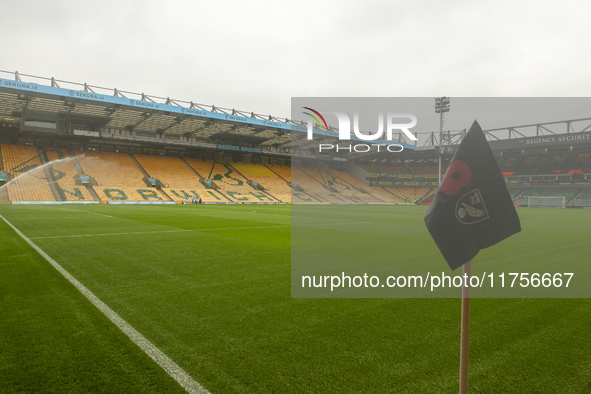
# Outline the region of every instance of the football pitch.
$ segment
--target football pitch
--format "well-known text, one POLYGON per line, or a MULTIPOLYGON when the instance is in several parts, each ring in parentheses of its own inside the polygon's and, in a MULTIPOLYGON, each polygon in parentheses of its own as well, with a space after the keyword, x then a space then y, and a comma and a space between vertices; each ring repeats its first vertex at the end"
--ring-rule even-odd
MULTIPOLYGON (((282 205, 149 205, 1 205, 0 215, 38 247, 37 251, 7 223, 0 219, 0 392, 29 391, 80 392, 184 392, 181 386, 154 360, 52 266, 39 250, 58 264, 142 337, 182 370, 199 385, 214 393, 245 392, 458 392, 460 329, 460 299, 292 299, 290 278, 291 206, 282 205)), ((591 392, 591 301, 587 299, 472 299, 469 389, 474 392, 591 392)), ((528 245, 528 250, 539 250, 530 258, 559 262, 565 258, 589 259, 591 210, 549 209, 518 209, 524 230, 517 241, 528 245)), ((383 220, 380 210, 385 210, 414 240, 408 254, 435 248, 422 220, 426 206, 334 206, 338 209, 370 210, 383 220)), ((514 240, 506 247, 482 251, 492 257, 513 251, 514 240)))

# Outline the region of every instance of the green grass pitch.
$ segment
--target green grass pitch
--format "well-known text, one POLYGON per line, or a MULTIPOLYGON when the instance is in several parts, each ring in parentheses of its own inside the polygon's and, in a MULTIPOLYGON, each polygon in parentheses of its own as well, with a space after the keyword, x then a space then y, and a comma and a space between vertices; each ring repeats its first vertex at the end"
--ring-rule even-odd
MULTIPOLYGON (((290 295, 290 206, 180 206, 0 206, 2 215, 210 392, 458 392, 460 299, 292 299, 290 295)), ((77 392, 183 392, 182 388, 132 342, 4 222, 0 220, 0 392, 28 391, 77 392)), ((473 299, 471 316, 470 389, 474 392, 591 392, 591 302, 587 299, 473 299)), ((588 259, 591 251, 589 236, 590 210, 520 209, 523 231, 521 240, 547 251, 549 242, 563 245, 573 258, 588 259), (559 226, 552 239, 539 234, 559 226)), ((400 220, 416 220, 417 247, 435 247, 422 223, 425 207, 389 207, 390 212, 400 212, 400 220)), ((385 209, 377 206, 346 209, 385 209)))

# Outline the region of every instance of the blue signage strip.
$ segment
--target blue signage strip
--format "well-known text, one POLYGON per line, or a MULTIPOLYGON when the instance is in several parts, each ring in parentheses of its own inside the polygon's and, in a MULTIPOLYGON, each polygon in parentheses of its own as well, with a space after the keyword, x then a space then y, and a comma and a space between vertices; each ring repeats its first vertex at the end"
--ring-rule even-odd
POLYGON ((261 149, 258 148, 242 147, 239 149, 242 151, 248 152, 259 153, 261 152, 261 149))
POLYGON ((240 150, 240 147, 236 146, 226 145, 218 144, 218 149, 227 150, 231 150, 236 151, 240 150))
POLYGON ((130 106, 134 107, 164 111, 179 114, 183 114, 241 123, 245 123, 259 126, 272 127, 290 130, 292 126, 284 123, 233 115, 183 107, 133 99, 83 91, 60 88, 32 83, 9 80, 0 78, 0 87, 5 88, 64 97, 69 97, 78 99, 130 106))

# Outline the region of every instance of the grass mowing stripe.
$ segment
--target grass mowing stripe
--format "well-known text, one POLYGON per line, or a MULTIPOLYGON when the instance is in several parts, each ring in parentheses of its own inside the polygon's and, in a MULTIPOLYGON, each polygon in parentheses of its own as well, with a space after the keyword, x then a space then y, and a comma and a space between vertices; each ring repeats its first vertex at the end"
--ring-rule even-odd
POLYGON ((196 381, 186 372, 146 338, 91 292, 59 264, 48 255, 0 214, 0 218, 9 226, 24 240, 45 259, 73 285, 95 306, 139 347, 187 391, 191 393, 210 393, 196 381))
POLYGON ((165 230, 155 231, 133 232, 104 233, 94 234, 83 234, 69 235, 55 236, 35 237, 31 237, 30 240, 45 239, 70 238, 101 236, 132 235, 163 233, 188 232, 213 231, 236 230, 262 229, 267 228, 300 227, 330 226, 335 225, 360 224, 366 224, 371 222, 365 222, 357 221, 359 222, 331 223, 303 224, 299 225, 298 224, 292 225, 276 225, 254 226, 232 227, 209 228, 201 229, 193 229, 165 230))
POLYGON ((176 230, 164 230, 154 231, 132 232, 105 233, 93 234, 82 234, 68 235, 56 236, 34 237, 29 238, 32 239, 47 239, 68 238, 88 237, 101 236, 105 236, 128 235, 139 235, 144 234, 165 233, 186 232, 195 230, 181 229, 176 230))
POLYGON ((77 212, 81 212, 96 215, 111 218, 113 218, 113 216, 103 214, 92 212, 80 210, 67 208, 60 208, 63 210, 73 211, 77 212))

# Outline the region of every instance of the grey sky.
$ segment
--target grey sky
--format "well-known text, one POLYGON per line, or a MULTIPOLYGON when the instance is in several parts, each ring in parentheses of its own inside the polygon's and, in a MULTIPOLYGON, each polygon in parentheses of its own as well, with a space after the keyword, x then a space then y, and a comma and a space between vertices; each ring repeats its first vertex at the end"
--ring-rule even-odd
POLYGON ((80 82, 260 113, 289 117, 291 96, 508 96, 588 96, 591 76, 588 70, 588 21, 591 5, 589 1, 511 1, 489 2, 459 1, 302 1, 292 2, 270 1, 23 1, 4 0, 0 9, 2 20, 0 27, 3 54, 0 69, 80 82))

